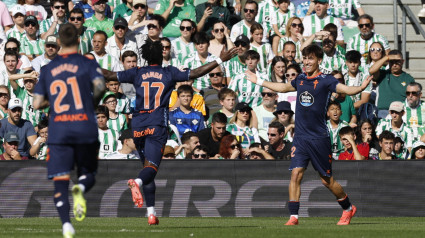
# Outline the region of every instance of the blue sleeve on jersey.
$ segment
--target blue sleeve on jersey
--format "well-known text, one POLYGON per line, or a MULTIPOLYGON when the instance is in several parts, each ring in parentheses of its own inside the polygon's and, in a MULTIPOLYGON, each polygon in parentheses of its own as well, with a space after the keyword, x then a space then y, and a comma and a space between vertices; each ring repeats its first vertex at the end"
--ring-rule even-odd
POLYGON ((43 96, 47 99, 48 96, 45 85, 46 79, 45 80, 46 74, 46 67, 43 67, 40 72, 39 81, 36 83, 34 91, 34 94, 38 94, 43 96))
POLYGON ((332 92, 336 92, 336 85, 339 83, 338 80, 331 75, 327 75, 328 79, 329 79, 328 82, 328 89, 332 92))
POLYGON ((290 83, 292 86, 293 87, 296 89, 297 89, 297 83, 296 83, 299 76, 297 76, 296 79, 292 80, 290 83))
POLYGON ((176 81, 180 82, 181 81, 185 81, 189 80, 190 70, 190 69, 185 70, 183 71, 173 66, 167 66, 170 67, 170 70, 173 76, 173 80, 176 81))
POLYGON ((118 81, 122 83, 129 83, 133 84, 134 81, 137 75, 138 67, 136 67, 123 71, 118 72, 117 75, 118 81))

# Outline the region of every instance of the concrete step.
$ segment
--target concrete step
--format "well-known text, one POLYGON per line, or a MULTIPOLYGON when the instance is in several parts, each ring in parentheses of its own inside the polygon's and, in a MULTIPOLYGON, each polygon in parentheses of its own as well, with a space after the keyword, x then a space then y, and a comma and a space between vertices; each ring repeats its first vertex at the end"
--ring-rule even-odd
MULTIPOLYGON (((394 38, 394 28, 393 23, 389 24, 376 24, 375 27, 375 32, 384 36, 388 39, 387 40, 392 42, 394 38)), ((406 27, 406 34, 408 42, 425 41, 424 37, 420 34, 418 35, 411 24, 407 24, 406 27)), ((403 25, 399 24, 398 29, 398 34, 401 35, 402 33, 402 26, 403 25)), ((425 24, 421 27, 425 30, 425 24)))
MULTIPOLYGON (((362 5, 366 13, 372 15, 374 19, 374 23, 376 24, 383 23, 392 23, 393 21, 393 6, 391 5, 365 5, 367 6, 362 5)), ((412 11, 415 17, 422 8, 422 5, 408 5, 412 11)), ((402 12, 400 8, 398 8, 398 17, 400 24, 401 22, 402 12)))
MULTIPOLYGON (((368 0, 366 1, 362 0, 361 3, 361 4, 363 8, 368 5, 393 5, 393 0, 368 0)), ((416 0, 402 0, 403 4, 414 5, 419 5, 421 4, 420 1, 416 0)))

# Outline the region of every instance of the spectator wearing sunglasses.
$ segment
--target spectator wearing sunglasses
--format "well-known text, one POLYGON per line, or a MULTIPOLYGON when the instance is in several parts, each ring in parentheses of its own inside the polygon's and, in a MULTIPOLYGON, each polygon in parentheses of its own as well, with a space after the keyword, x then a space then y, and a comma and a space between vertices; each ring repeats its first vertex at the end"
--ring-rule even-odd
POLYGON ((238 37, 243 34, 244 35, 249 39, 251 36, 250 29, 252 25, 256 22, 255 19, 257 15, 258 11, 258 3, 252 0, 248 0, 245 4, 245 6, 243 10, 244 14, 244 19, 233 25, 232 29, 231 30, 230 37, 233 42, 235 42, 237 38, 238 37))
POLYGON ((51 5, 52 16, 48 19, 41 21, 40 26, 40 31, 41 39, 46 40, 47 36, 57 34, 60 26, 65 23, 67 23, 66 12, 66 1, 64 0, 52 0, 50 1, 51 5))
MULTIPOLYGON (((184 59, 189 55, 196 51, 195 46, 193 42, 193 39, 196 32, 196 25, 192 20, 188 19, 183 19, 180 25, 180 28, 181 36, 171 41, 172 49, 175 58, 176 57, 178 61, 179 62, 183 62, 184 59)), ((176 67, 179 65, 175 65, 176 67)))
POLYGON ((38 34, 39 26, 36 17, 32 16, 27 16, 24 22, 25 36, 22 38, 21 43, 20 53, 25 55, 31 60, 44 53, 44 43, 43 41, 38 34))
POLYGON ((282 124, 285 128, 285 133, 284 140, 292 142, 293 141, 294 131, 295 126, 294 123, 294 112, 292 108, 292 105, 287 101, 282 101, 277 104, 277 108, 273 114, 275 115, 275 119, 269 124, 269 128, 270 128, 270 124, 276 121, 282 124))
POLYGON ((18 57, 18 59, 15 66, 15 70, 20 70, 24 71, 32 69, 32 67, 29 58, 25 55, 19 54, 20 48, 21 48, 21 44, 19 40, 15 38, 12 37, 8 39, 4 45, 4 51, 1 52, 1 60, 4 60, 4 55, 5 55, 7 51, 11 51, 15 53, 18 57))
POLYGON ((425 133, 425 127, 423 127, 425 120, 425 107, 422 103, 421 96, 422 98, 422 85, 416 82, 412 82, 407 86, 406 93, 406 99, 404 103, 406 112, 402 117, 404 122, 405 122, 412 128, 415 141, 416 140, 420 140, 421 135, 425 133), (420 130, 420 133, 417 131, 420 130))
POLYGON ((24 23, 26 12, 24 7, 18 4, 11 8, 10 10, 12 18, 14 24, 13 28, 9 29, 6 33, 7 39, 12 38, 12 37, 17 39, 20 41, 25 34, 24 23))
POLYGON ((172 47, 171 42, 168 37, 164 37, 162 38, 161 39, 161 43, 163 48, 162 52, 163 58, 162 67, 173 66, 177 67, 181 64, 180 63, 177 58, 171 56, 171 49, 172 47))
POLYGON ((207 146, 201 144, 201 145, 196 146, 191 154, 191 159, 209 159, 208 153, 208 149, 207 146))
POLYGON ((44 46, 45 52, 44 54, 37 57, 33 60, 31 62, 32 66, 36 72, 40 73, 40 69, 47 64, 56 57, 60 48, 57 37, 55 35, 51 35, 46 38, 44 46))
POLYGON ((246 103, 241 102, 236 105, 235 110, 236 111, 234 115, 227 126, 226 125, 226 130, 230 132, 233 135, 237 137, 243 149, 248 149, 251 144, 255 142, 261 143, 257 128, 254 127, 255 121, 253 119, 254 115, 252 108, 246 103))
POLYGON ((273 122, 269 124, 269 125, 267 134, 269 143, 267 152, 277 160, 290 160, 291 158, 291 154, 292 142, 290 142, 284 139, 286 134, 285 127, 280 122, 276 121, 273 122))
MULTIPOLYGON (((95 4, 100 1, 98 0, 90 0, 92 1, 87 0, 83 0, 74 5, 74 9, 81 9, 84 13, 84 18, 87 19, 91 18, 95 13, 96 12, 95 8, 95 4)), ((107 0, 101 0, 103 5, 104 3, 105 5, 105 9, 103 13, 107 18, 112 18, 112 11, 110 7, 107 3, 107 0)))
POLYGON ((208 112, 207 115, 212 115, 216 112, 221 108, 220 101, 218 96, 218 92, 222 89, 226 87, 224 83, 224 76, 223 69, 219 66, 218 66, 212 70, 208 75, 211 83, 210 87, 207 88, 203 90, 203 94, 205 102, 206 107, 208 112))
POLYGON ((219 159, 242 159, 245 157, 244 156, 241 145, 237 139, 238 138, 234 135, 228 135, 224 136, 222 140, 221 140, 219 152, 219 159))
POLYGON ((9 86, 4 85, 0 85, 0 118, 2 119, 6 117, 7 117, 7 114, 8 110, 7 110, 9 99, 10 101, 10 91, 8 87, 9 86))
POLYGON ((131 15, 125 17, 125 18, 128 22, 129 28, 135 34, 141 33, 146 34, 148 33, 147 24, 149 24, 148 8, 146 0, 133 0, 132 5, 132 11, 131 15))
POLYGON ((258 123, 257 127, 258 129, 259 135, 264 141, 268 142, 268 138, 267 134, 268 128, 270 123, 275 117, 273 113, 275 111, 275 107, 277 100, 278 96, 276 92, 272 90, 264 87, 261 93, 262 99, 262 104, 252 109, 257 117, 258 123))
MULTIPOLYGON (((231 28, 230 17, 231 15, 229 11, 226 7, 222 6, 223 0, 209 0, 204 3, 200 4, 196 6, 196 20, 198 24, 197 29, 199 31, 205 31, 209 35, 211 35, 215 22, 216 23, 220 21, 224 23, 227 28, 226 30, 231 28)), ((231 32, 225 32, 228 34, 231 32)))
POLYGON ((104 31, 107 35, 109 37, 110 37, 114 34, 113 29, 114 21, 110 18, 113 16, 105 16, 108 8, 110 12, 110 9, 106 2, 106 0, 92 0, 93 7, 94 9, 94 13, 91 17, 87 18, 84 24, 85 27, 91 28, 97 31, 100 30, 104 31))
POLYGON ((377 96, 375 104, 377 105, 378 109, 378 118, 385 118, 388 114, 388 110, 391 103, 395 101, 399 101, 404 102, 406 99, 406 95, 407 87, 411 82, 415 82, 414 78, 409 74, 403 71, 403 66, 404 60, 402 55, 400 51, 396 50, 391 50, 386 57, 384 57, 371 66, 369 72, 373 77, 373 81, 375 81, 377 85, 377 96), (385 70, 381 69, 385 62, 389 62, 390 70, 385 70))
POLYGON ((226 75, 226 84, 228 84, 229 86, 230 81, 239 74, 244 72, 247 68, 246 62, 246 53, 250 48, 250 42, 247 36, 243 35, 238 36, 235 41, 234 44, 237 49, 237 56, 232 58, 227 62, 225 63, 226 75))
POLYGON ((285 44, 285 43, 289 41, 294 43, 295 45, 295 51, 296 55, 295 55, 294 59, 297 63, 301 63, 302 61, 301 46, 303 44, 304 40, 303 34, 304 30, 304 26, 300 17, 291 17, 288 21, 287 25, 286 26, 286 34, 284 37, 278 38, 274 38, 273 41, 272 47, 273 51, 276 55, 283 56, 283 52, 285 44))
POLYGON ((363 14, 365 15, 360 16, 357 21, 360 32, 349 39, 347 45, 347 51, 351 50, 355 50, 359 51, 362 55, 362 66, 365 66, 369 55, 369 50, 374 42, 380 42, 387 55, 390 51, 390 47, 387 39, 383 36, 379 34, 374 31, 374 26, 373 17, 367 14, 363 14))
MULTIPOLYGON (((383 45, 379 42, 375 42, 370 45, 368 57, 366 62, 366 66, 364 68, 365 73, 366 71, 368 72, 370 67, 376 62, 382 58, 386 56, 386 52, 384 49, 383 45)), ((383 64, 382 69, 389 69, 389 65, 384 65, 383 64)))
POLYGON ((82 11, 80 8, 75 8, 71 10, 70 15, 68 19, 68 22, 75 26, 77 29, 79 36, 79 53, 83 55, 92 51, 92 40, 94 35, 94 31, 84 26, 85 21, 83 9, 82 11))
POLYGON ((223 48, 226 50, 230 50, 229 49, 234 47, 234 45, 229 36, 229 31, 227 26, 221 21, 217 21, 219 22, 214 23, 211 33, 213 37, 214 38, 210 40, 210 43, 209 52, 214 55, 218 57, 223 48))
POLYGON ((164 18, 166 23, 164 28, 163 35, 170 38, 175 38, 180 37, 181 33, 179 29, 180 24, 183 19, 189 19, 195 22, 196 18, 196 13, 195 8, 190 1, 180 0, 160 0, 157 4, 155 9, 154 14, 160 14, 164 18))

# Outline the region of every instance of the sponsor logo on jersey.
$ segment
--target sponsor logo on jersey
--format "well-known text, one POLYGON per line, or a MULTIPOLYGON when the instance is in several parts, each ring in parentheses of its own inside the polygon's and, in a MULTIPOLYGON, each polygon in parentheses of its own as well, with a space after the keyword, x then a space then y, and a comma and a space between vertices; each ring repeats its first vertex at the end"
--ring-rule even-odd
POLYGON ((306 92, 301 93, 299 97, 300 104, 303 106, 308 107, 312 105, 313 105, 314 101, 314 99, 313 95, 311 95, 308 91, 304 91, 306 92))
POLYGON ((155 128, 146 128, 145 130, 139 131, 134 131, 133 136, 134 138, 141 137, 148 135, 150 135, 154 134, 155 128))

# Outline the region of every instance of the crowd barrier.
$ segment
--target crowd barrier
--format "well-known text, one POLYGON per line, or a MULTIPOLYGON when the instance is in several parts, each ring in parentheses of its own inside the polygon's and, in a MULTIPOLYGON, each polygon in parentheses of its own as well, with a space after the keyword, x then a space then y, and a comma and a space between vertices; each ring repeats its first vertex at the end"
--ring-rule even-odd
MULTIPOLYGON (((164 217, 268 217, 289 216, 288 206, 289 161, 232 161, 228 160, 200 161, 170 161, 163 161, 155 181, 157 186, 156 201, 156 210, 158 215, 164 217)), ((333 165, 334 176, 341 184, 349 195, 352 202, 358 209, 357 216, 365 217, 382 216, 425 216, 425 161, 335 161, 333 165)), ((42 161, 1 161, 0 166, 0 216, 4 218, 9 217, 47 217, 58 216, 52 200, 53 182, 46 178, 46 163, 42 161)), ((146 208, 137 208, 133 205, 130 191, 126 185, 127 179, 136 177, 141 167, 140 161, 100 161, 96 178, 97 182, 94 188, 85 195, 88 201, 88 217, 138 217, 145 216, 146 208)), ((341 209, 333 196, 322 184, 316 171, 310 166, 306 172, 302 183, 300 217, 332 216, 341 216, 341 209)), ((77 180, 73 172, 73 181, 77 180)))

